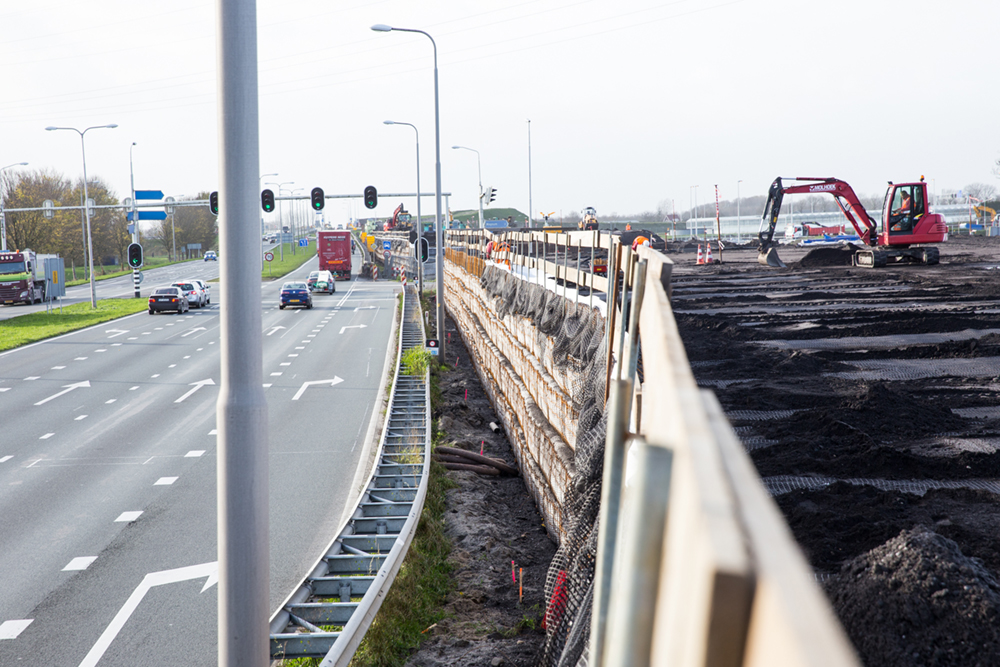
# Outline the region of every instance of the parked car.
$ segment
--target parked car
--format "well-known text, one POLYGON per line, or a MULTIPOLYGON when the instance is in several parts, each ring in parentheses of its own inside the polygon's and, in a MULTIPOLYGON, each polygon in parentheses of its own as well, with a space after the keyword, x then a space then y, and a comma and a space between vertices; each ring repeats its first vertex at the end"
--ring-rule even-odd
POLYGON ((317 281, 318 277, 319 277, 320 271, 312 271, 309 275, 306 282, 307 286, 310 291, 314 289, 314 286, 317 281))
POLYGON ((300 306, 309 309, 313 307, 312 299, 308 288, 305 282, 299 281, 290 281, 283 284, 281 290, 280 295, 279 308, 283 309, 287 306, 300 306))
POLYGON ((176 311, 180 314, 189 311, 189 301, 180 288, 175 286, 157 288, 150 296, 148 302, 148 311, 150 315, 154 314, 161 311, 176 311))
POLYGON ((312 292, 322 292, 332 294, 336 292, 335 278, 330 271, 320 271, 315 282, 312 287, 312 292))
POLYGON ((211 302, 211 289, 209 283, 200 279, 192 279, 191 282, 195 283, 201 288, 204 293, 205 297, 205 305, 209 305, 211 302))
POLYGON ((203 257, 204 261, 218 261, 217 253, 210 250, 205 253, 203 257))
POLYGON ((205 304, 206 295, 204 291, 197 283, 190 281, 180 281, 172 284, 172 286, 180 288, 187 299, 190 306, 200 308, 205 304))

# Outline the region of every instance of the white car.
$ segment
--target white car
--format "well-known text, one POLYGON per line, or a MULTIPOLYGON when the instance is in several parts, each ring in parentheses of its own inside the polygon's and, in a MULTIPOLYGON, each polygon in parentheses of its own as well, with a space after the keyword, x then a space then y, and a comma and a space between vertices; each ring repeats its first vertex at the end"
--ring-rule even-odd
POLYGON ((200 279, 192 279, 192 281, 200 286, 204 293, 205 297, 205 305, 209 305, 211 302, 211 288, 209 283, 200 279))
POLYGON ((206 294, 199 283, 191 280, 183 280, 172 283, 172 286, 180 288, 183 294, 187 299, 190 306, 200 308, 206 304, 206 294))

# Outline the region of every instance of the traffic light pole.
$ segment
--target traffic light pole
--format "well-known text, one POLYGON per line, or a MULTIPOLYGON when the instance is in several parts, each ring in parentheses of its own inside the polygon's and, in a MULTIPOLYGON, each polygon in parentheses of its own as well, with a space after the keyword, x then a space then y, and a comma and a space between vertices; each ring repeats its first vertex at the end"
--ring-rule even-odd
MULTIPOLYGON (((134 182, 134 174, 132 153, 132 149, 137 143, 133 142, 130 147, 130 177, 131 199, 132 221, 133 228, 132 237, 132 244, 139 244, 138 231, 138 220, 134 182)), ((139 269, 134 266, 132 272, 134 291, 134 298, 140 298, 139 277, 139 269)))

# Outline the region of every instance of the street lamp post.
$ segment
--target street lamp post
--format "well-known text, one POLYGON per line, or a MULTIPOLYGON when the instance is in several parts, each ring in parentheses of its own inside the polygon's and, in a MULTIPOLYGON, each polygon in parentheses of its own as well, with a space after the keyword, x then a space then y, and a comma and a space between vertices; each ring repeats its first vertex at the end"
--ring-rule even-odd
POLYGON ((92 241, 92 235, 90 213, 88 202, 89 198, 86 165, 84 136, 90 129, 112 129, 118 127, 117 124, 108 124, 108 125, 88 127, 82 131, 76 128, 68 127, 59 127, 51 126, 44 128, 48 131, 59 130, 71 130, 76 132, 80 135, 83 164, 84 201, 84 208, 86 220, 89 278, 91 295, 91 307, 96 309, 96 288, 94 276, 94 267, 92 241))
MULTIPOLYGON (((2 187, 0 187, 0 251, 7 252, 6 229, 2 187)), ((16 163, 0 168, 0 185, 2 185, 2 172, 8 169, 18 166, 26 166, 28 162, 23 162, 19 163, 16 163)))
POLYGON ((417 215, 418 220, 417 225, 417 242, 415 250, 415 259, 417 268, 418 288, 418 293, 422 295, 423 291, 423 266, 421 258, 421 247, 423 235, 421 211, 420 172, 419 149, 419 133, 417 127, 410 123, 387 120, 383 124, 390 125, 405 125, 413 128, 416 136, 416 171, 417 215))
MULTIPOLYGON (((284 231, 284 225, 283 212, 284 208, 283 203, 279 200, 279 249, 280 261, 283 261, 284 231)), ((286 182, 278 183, 268 182, 267 185, 277 186, 279 197, 281 193, 282 186, 294 184, 294 182, 286 182)))
MULTIPOLYGON (((290 223, 292 237, 291 248, 293 257, 296 254, 297 238, 299 227, 301 208, 298 204, 298 202, 292 201, 292 213, 290 223)), ((290 196, 295 196, 296 193, 304 190, 305 188, 287 189, 290 196)))
POLYGON ((451 148, 456 149, 463 149, 473 151, 477 156, 477 166, 479 185, 479 225, 480 229, 484 229, 484 201, 481 174, 481 168, 480 155, 479 151, 468 147, 455 145, 451 148))
POLYGON ((529 203, 528 212, 527 226, 530 230, 532 226, 532 217, 533 213, 532 202, 532 185, 531 162, 530 119, 527 119, 528 168, 529 203))
POLYGON ((436 229, 435 233, 436 247, 436 330, 443 359, 446 351, 446 344, 443 293, 443 272, 444 250, 442 226, 442 191, 441 180, 439 95, 437 53, 436 43, 430 35, 422 30, 401 28, 396 28, 382 24, 376 24, 370 28, 375 31, 380 32, 398 31, 424 34, 431 41, 433 48, 434 76, 435 132, 435 144, 436 158, 435 169, 436 229))

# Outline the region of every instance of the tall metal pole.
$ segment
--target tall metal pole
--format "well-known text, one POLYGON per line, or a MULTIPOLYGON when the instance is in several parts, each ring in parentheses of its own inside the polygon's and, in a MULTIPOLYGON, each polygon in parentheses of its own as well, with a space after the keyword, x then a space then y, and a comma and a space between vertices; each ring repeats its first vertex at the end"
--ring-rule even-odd
POLYGON ((463 146, 453 146, 453 149, 463 149, 473 151, 477 156, 477 166, 479 186, 479 228, 484 229, 484 193, 482 185, 480 154, 478 150, 463 146))
POLYGON ((423 291, 423 264, 421 260, 421 248, 423 235, 421 209, 420 171, 419 148, 419 132, 416 126, 410 123, 387 120, 383 124, 390 125, 405 125, 414 129, 416 137, 416 170, 417 216, 418 220, 417 227, 417 243, 415 249, 415 260, 417 268, 418 289, 418 293, 422 295, 423 291))
MULTIPOLYGON (((133 233, 132 234, 132 243, 139 243, 139 227, 134 182, 133 153, 133 149, 137 144, 133 141, 130 147, 130 186, 131 192, 133 233)), ((138 279, 139 269, 133 268, 132 272, 134 291, 134 298, 140 298, 139 277, 138 279)))
POLYGON ((533 206, 532 201, 532 185, 531 162, 530 119, 527 119, 528 154, 528 175, 529 197, 529 201, 527 225, 529 229, 532 227, 533 206))
POLYGON ((738 238, 740 242, 742 242, 741 227, 740 202, 741 202, 740 195, 740 185, 742 182, 742 180, 738 180, 737 186, 738 192, 737 204, 738 212, 738 238))
POLYGON ((246 222, 258 220, 259 192, 259 138, 256 17, 256 0, 218 0, 218 99, 220 174, 219 229, 222 297, 220 301, 221 382, 217 408, 218 567, 219 573, 218 618, 218 667, 267 667, 270 663, 268 631, 269 564, 267 403, 263 392, 262 321, 259 292, 245 287, 261 281, 255 256, 260 250, 256 227, 246 222))

